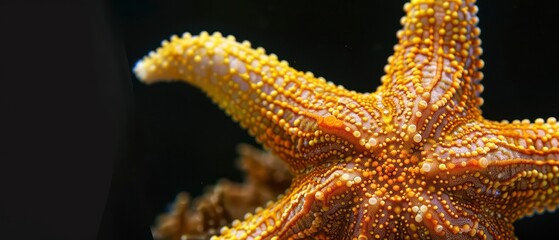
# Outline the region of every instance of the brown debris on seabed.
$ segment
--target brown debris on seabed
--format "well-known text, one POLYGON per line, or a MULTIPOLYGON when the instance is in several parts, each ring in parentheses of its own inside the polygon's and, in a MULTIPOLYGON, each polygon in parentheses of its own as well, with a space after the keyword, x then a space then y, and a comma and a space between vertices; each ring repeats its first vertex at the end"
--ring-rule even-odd
POLYGON ((197 240, 208 239, 211 235, 218 234, 221 227, 229 225, 234 219, 242 219, 246 213, 252 213, 256 207, 263 206, 269 201, 273 201, 288 188, 291 182, 292 176, 283 162, 269 152, 263 151, 247 144, 240 144, 237 149, 240 156, 238 160, 240 167, 246 174, 245 182, 237 183, 222 179, 214 186, 210 187, 207 192, 191 201, 190 195, 184 192, 178 194, 170 212, 159 215, 152 229, 153 237, 157 240, 197 240))

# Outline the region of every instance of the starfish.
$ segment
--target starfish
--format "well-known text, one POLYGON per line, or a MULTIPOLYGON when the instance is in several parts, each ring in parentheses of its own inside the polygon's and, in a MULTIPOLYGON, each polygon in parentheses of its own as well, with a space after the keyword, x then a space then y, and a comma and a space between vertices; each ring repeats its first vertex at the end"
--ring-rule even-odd
POLYGON ((294 176, 290 188, 274 202, 221 229, 216 239, 508 239, 514 238, 513 222, 535 212, 554 211, 559 204, 559 125, 555 118, 498 122, 484 119, 481 113, 483 68, 481 42, 475 1, 412 0, 404 6, 406 15, 401 21, 403 27, 397 34, 399 40, 381 78, 381 84, 374 93, 360 93, 346 89, 311 73, 297 71, 273 54, 267 54, 263 48, 253 49, 247 40, 239 44, 233 36, 223 37, 219 32, 209 35, 206 31, 195 37, 188 33, 163 41, 162 46, 138 62, 134 68, 137 78, 148 84, 164 81, 184 81, 201 89, 266 148, 285 163, 294 176))

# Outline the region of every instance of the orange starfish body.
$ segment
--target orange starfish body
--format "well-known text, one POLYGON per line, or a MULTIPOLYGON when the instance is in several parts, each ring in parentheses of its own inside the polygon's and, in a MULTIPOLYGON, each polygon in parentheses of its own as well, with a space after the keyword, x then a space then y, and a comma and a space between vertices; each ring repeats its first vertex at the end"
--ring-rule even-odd
POLYGON ((404 6, 406 15, 401 21, 403 28, 397 34, 399 40, 381 78, 382 85, 374 93, 358 93, 336 85, 312 74, 297 71, 273 54, 266 55, 263 48, 252 49, 250 42, 237 43, 232 36, 222 37, 221 33, 175 36, 137 63, 133 71, 145 83, 180 80, 200 88, 254 137, 287 164, 294 176, 290 189, 275 202, 222 229, 217 239, 462 239, 514 239, 513 222, 536 211, 554 210, 559 203, 559 126, 555 118, 505 122, 494 122, 481 117, 482 66, 476 1, 413 0, 404 6))

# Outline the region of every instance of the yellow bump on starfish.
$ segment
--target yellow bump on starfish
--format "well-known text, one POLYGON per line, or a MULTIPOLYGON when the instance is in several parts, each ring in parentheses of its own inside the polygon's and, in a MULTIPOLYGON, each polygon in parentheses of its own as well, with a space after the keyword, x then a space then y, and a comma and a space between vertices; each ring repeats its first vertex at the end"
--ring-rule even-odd
POLYGON ((333 84, 308 72, 297 71, 273 54, 266 54, 263 48, 252 48, 248 40, 238 44, 234 37, 222 37, 221 33, 175 36, 137 63, 134 70, 139 79, 147 83, 177 80, 197 86, 261 143, 287 164, 295 176, 290 188, 274 203, 224 227, 216 239, 514 239, 513 222, 523 216, 554 209, 559 205, 559 125, 555 118, 504 122, 488 121, 481 116, 482 66, 477 10, 474 0, 413 0, 404 6, 406 14, 401 21, 403 28, 397 34, 399 40, 381 78, 382 85, 373 93, 358 93, 333 84))

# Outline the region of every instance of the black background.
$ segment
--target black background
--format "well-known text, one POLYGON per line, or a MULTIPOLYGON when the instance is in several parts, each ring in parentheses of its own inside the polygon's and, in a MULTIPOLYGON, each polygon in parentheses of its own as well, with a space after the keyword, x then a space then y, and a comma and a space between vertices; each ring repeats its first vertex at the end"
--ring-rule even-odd
MULTIPOLYGON (((242 142, 255 143, 250 136, 220 110, 200 91, 186 84, 174 83, 143 86, 129 73, 135 61, 160 45, 161 40, 186 31, 196 34, 203 30, 235 35, 238 41, 248 40, 287 61, 298 70, 308 71, 351 89, 363 92, 376 90, 387 58, 392 53, 404 1, 245 1, 208 0, 200 1, 109 1, 84 5, 71 4, 67 1, 11 5, 28 15, 5 11, 2 21, 9 29, 1 45, 10 53, 5 61, 18 65, 9 77, 2 76, 0 81, 16 82, 14 89, 24 91, 23 95, 13 92, 9 86, 0 97, 8 96, 8 103, 17 103, 2 119, 8 119, 3 136, 12 143, 14 138, 23 138, 19 143, 0 154, 12 164, 0 169, 10 173, 10 167, 26 172, 30 178, 17 174, 2 174, 3 180, 12 196, 2 210, 13 210, 4 219, 9 229, 20 223, 40 230, 37 235, 17 230, 10 231, 18 236, 56 236, 51 239, 93 239, 98 229, 98 239, 149 239, 149 227, 155 216, 163 211, 179 191, 186 190, 195 196, 222 177, 241 182, 242 176, 235 166, 235 145, 242 142), (62 156, 51 147, 66 144, 65 152, 76 152, 75 156, 62 156), (113 173, 110 194, 106 197, 112 169, 113 173), (25 156, 27 152, 34 162, 28 163, 22 160, 25 156), (30 109, 30 115, 19 114, 20 109, 30 109), (103 88, 92 88, 96 78, 103 88), (47 100, 54 96, 64 96, 63 100, 47 100), (18 128, 30 131, 29 135, 22 135, 18 128), (23 77, 34 78, 32 82, 19 80, 23 77), (58 201, 50 195, 60 196, 64 201, 58 201), (53 175, 66 177, 52 181, 53 175), (37 121, 46 117, 54 122, 37 121), (11 207, 19 202, 23 207, 11 207), (71 233, 83 233, 80 238, 71 233), (64 162, 52 159, 70 159, 64 162), (63 220, 49 222, 50 218, 63 220), (21 98, 31 99, 22 103, 21 98)), ((559 50, 555 34, 559 29, 552 1, 513 0, 509 1, 480 0, 478 4, 484 61, 484 116, 491 120, 559 117, 559 94, 556 87, 559 50)), ((553 227, 559 225, 559 212, 523 219, 514 224, 519 239, 532 239, 553 233, 553 227)))

